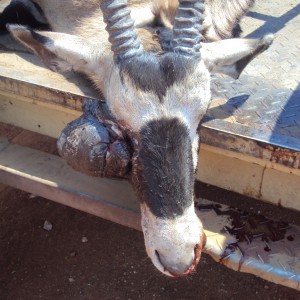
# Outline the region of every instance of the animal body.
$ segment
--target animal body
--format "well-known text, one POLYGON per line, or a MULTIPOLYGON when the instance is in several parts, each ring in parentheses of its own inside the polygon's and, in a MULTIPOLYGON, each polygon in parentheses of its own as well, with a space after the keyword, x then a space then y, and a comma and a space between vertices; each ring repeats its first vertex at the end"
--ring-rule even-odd
POLYGON ((140 200, 142 225, 147 253, 158 270, 167 275, 173 277, 186 275, 194 270, 198 262, 205 239, 202 224, 195 213, 193 199, 194 174, 197 164, 199 137, 197 128, 206 111, 210 101, 210 73, 221 72, 237 78, 246 65, 258 54, 268 48, 273 39, 270 35, 258 40, 242 39, 220 39, 232 37, 239 20, 254 1, 233 0, 229 1, 208 0, 204 2, 199 0, 180 0, 177 8, 177 1, 129 1, 129 12, 126 0, 81 1, 77 0, 55 1, 44 0, 24 1, 13 0, 10 9, 19 5, 33 5, 40 24, 49 24, 51 31, 35 31, 25 26, 14 24, 7 25, 8 29, 14 37, 40 57, 51 70, 62 72, 73 70, 84 73, 92 79, 105 98, 109 111, 121 131, 126 133, 131 142, 132 155, 129 174, 130 180, 140 200))

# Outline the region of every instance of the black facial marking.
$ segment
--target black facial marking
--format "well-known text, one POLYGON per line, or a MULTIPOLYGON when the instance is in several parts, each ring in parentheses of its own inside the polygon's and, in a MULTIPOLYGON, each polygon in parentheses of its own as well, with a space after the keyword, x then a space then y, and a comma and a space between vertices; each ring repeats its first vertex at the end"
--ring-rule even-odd
POLYGON ((146 52, 144 55, 130 59, 131 60, 119 62, 120 66, 121 77, 125 74, 129 76, 137 88, 147 92, 152 92, 156 94, 160 100, 162 102, 168 88, 176 82, 183 80, 190 71, 195 67, 196 63, 195 61, 172 53, 167 53, 161 56, 155 56, 146 52))
POLYGON ((44 45, 48 42, 52 42, 53 41, 49 38, 38 33, 34 31, 29 28, 27 29, 31 31, 30 32, 34 40, 35 40, 39 43, 44 45))
POLYGON ((177 118, 171 119, 163 119, 150 122, 143 127, 140 133, 141 134, 140 145, 138 175, 138 191, 141 201, 145 202, 155 216, 162 218, 174 218, 183 214, 184 210, 192 204, 193 198, 193 192, 194 178, 192 154, 191 141, 188 132, 188 128, 177 118))
POLYGON ((257 42, 259 43, 253 52, 240 60, 237 62, 236 63, 236 69, 239 75, 242 71, 243 71, 246 66, 259 54, 266 50, 270 45, 270 43, 266 43, 262 40, 261 40, 257 42))
POLYGON ((241 27, 240 24, 238 24, 233 28, 232 33, 232 37, 236 38, 240 37, 242 32, 243 32, 241 27))
MULTIPOLYGON (((27 25, 31 27, 36 28, 45 27, 45 24, 43 24, 36 20, 34 16, 28 7, 22 2, 15 0, 14 0, 6 7, 0 15, 0 32, 7 32, 6 28, 6 24, 10 23, 11 24, 16 24, 27 25)), ((39 9, 35 3, 34 5, 39 9)))

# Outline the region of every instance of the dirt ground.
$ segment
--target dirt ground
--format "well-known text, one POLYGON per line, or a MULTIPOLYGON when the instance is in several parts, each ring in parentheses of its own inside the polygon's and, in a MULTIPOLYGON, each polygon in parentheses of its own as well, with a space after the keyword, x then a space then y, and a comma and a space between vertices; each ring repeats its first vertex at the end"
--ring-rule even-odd
MULTIPOLYGON (((252 275, 234 272, 214 262, 207 255, 203 256, 196 273, 188 277, 179 279, 167 278, 154 269, 145 252, 142 233, 87 214, 9 187, 0 187, 0 300, 69 299, 219 299, 290 299, 299 299, 299 293, 294 290, 267 282, 252 275), (46 220, 52 224, 52 229, 48 231, 42 228, 46 220)), ((201 184, 197 184, 197 192, 214 200, 226 200, 230 197, 234 203, 247 203, 248 200, 234 194, 201 184)), ((296 214, 285 212, 290 216, 292 223, 299 221, 296 214)), ((253 201, 249 201, 250 209, 254 210, 258 209, 253 201)), ((282 215, 282 209, 278 209, 275 214, 282 215)), ((266 207, 266 213, 271 211, 266 207)))

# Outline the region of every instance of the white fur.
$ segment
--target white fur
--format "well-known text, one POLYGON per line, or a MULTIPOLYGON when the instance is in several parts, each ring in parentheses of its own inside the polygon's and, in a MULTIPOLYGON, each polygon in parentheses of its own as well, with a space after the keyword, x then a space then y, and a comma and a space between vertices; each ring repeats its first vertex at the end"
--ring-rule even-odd
POLYGON ((155 17, 155 16, 152 9, 152 3, 149 2, 144 4, 142 3, 138 6, 131 10, 131 16, 134 21, 135 19, 135 26, 137 27, 141 27, 146 25, 152 23, 155 17))
POLYGON ((125 76, 121 82, 119 70, 114 65, 109 75, 106 80, 104 91, 104 95, 113 114, 122 122, 137 133, 146 122, 157 119, 178 117, 183 122, 187 125, 190 131, 192 141, 196 134, 196 130, 200 121, 207 109, 210 99, 210 75, 201 61, 194 72, 187 75, 183 81, 170 87, 167 91, 163 101, 160 101, 156 94, 149 92, 145 92, 135 87, 130 78, 125 76))
POLYGON ((154 216, 147 205, 145 203, 141 204, 142 226, 144 234, 146 249, 149 256, 156 267, 163 273, 169 276, 172 276, 168 269, 168 268, 172 269, 172 272, 178 274, 182 274, 187 271, 194 261, 195 255, 194 250, 196 245, 202 243, 203 235, 202 237, 203 231, 202 223, 196 215, 193 204, 185 210, 182 216, 177 217, 174 219, 164 219, 154 216), (156 250, 159 254, 160 258, 164 258, 165 265, 163 267, 155 252, 156 250))

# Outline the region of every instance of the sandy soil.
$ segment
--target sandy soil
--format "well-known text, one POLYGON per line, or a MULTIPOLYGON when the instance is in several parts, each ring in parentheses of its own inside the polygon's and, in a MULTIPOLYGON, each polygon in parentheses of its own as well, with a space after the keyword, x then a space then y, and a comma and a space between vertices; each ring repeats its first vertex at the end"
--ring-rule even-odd
MULTIPOLYGON (((210 257, 204 255, 199 265, 196 273, 186 278, 178 279, 173 279, 165 277, 155 270, 145 252, 142 233, 121 226, 12 188, 0 186, 0 300, 69 299, 215 299, 299 299, 299 293, 294 290, 267 282, 252 275, 236 273, 212 261, 210 257), (42 228, 46 220, 52 224, 52 229, 48 231, 42 228)), ((228 195, 221 190, 199 184, 196 189, 209 198, 226 199, 228 195)), ((247 205, 247 199, 236 195, 231 197, 236 202, 243 200, 247 205)), ((248 203, 254 210, 256 204, 252 201, 248 203)))

